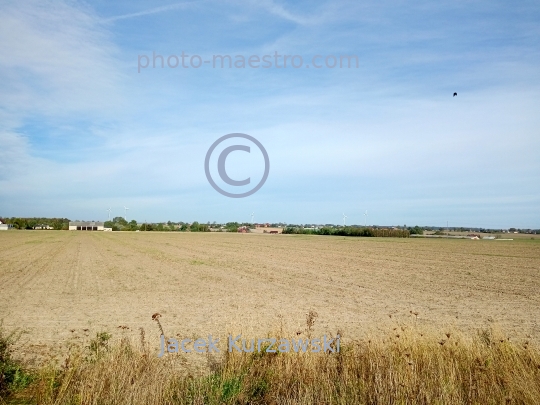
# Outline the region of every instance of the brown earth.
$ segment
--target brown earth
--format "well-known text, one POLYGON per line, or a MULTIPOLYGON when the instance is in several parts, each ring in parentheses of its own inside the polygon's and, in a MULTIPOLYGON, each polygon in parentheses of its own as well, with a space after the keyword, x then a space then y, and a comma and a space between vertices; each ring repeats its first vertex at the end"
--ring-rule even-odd
POLYGON ((322 335, 341 331, 345 338, 358 338, 403 324, 415 327, 470 332, 494 326, 512 339, 540 340, 540 244, 538 240, 495 241, 487 240, 352 238, 329 236, 212 233, 156 233, 49 231, 9 231, 0 233, 0 316, 7 331, 17 327, 27 331, 19 343, 27 356, 53 352, 73 341, 89 339, 102 330, 117 336, 138 336, 141 326, 157 346, 159 332, 151 317, 156 312, 162 314, 161 321, 166 335, 184 337, 226 336, 229 332, 261 337, 278 330, 305 333, 307 311, 317 311, 314 333, 322 335))

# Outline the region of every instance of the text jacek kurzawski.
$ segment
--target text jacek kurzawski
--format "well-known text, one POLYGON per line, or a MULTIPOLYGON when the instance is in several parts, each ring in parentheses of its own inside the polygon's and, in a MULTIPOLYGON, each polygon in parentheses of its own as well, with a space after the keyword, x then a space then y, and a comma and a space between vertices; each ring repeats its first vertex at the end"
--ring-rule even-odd
MULTIPOLYGON (((242 339, 241 334, 234 338, 229 334, 227 342, 227 350, 231 352, 235 351, 249 353, 255 352, 280 353, 296 352, 331 353, 339 352, 340 346, 340 336, 328 339, 325 334, 322 338, 304 339, 289 339, 283 338, 279 339, 273 338, 251 339, 242 339)), ((218 346, 219 338, 214 339, 210 334, 207 339, 199 338, 195 340, 189 339, 178 340, 173 338, 166 338, 161 334, 161 345, 158 357, 162 357, 165 352, 172 353, 184 352, 185 353, 220 353, 218 346)))

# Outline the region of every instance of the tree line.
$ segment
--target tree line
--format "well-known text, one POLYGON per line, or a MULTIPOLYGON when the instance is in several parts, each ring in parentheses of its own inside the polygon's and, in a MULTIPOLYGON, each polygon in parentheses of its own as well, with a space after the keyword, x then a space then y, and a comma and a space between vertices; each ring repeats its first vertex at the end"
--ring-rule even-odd
POLYGON ((41 218, 37 217, 31 218, 26 218, 13 217, 9 218, 0 218, 1 223, 10 224, 16 229, 36 229, 36 227, 49 227, 55 230, 68 230, 70 220, 66 218, 41 218))
POLYGON ((336 228, 324 227, 317 229, 309 229, 298 227, 285 227, 282 234, 302 234, 325 235, 343 236, 364 237, 397 237, 406 238, 410 236, 411 232, 409 229, 391 229, 367 227, 360 228, 356 227, 342 227, 336 228))
POLYGON ((122 217, 116 217, 111 220, 104 223, 104 228, 110 228, 114 231, 144 231, 173 232, 209 232, 212 230, 219 232, 236 232, 240 226, 247 226, 250 224, 243 224, 236 222, 229 222, 225 224, 209 223, 200 223, 197 221, 192 222, 192 223, 180 222, 175 223, 170 221, 158 223, 138 223, 134 220, 128 222, 122 217))

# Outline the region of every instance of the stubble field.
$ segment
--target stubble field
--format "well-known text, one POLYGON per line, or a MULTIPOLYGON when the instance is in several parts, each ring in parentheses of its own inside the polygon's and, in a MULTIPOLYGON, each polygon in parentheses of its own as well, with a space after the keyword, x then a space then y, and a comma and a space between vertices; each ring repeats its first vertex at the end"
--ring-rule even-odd
POLYGON ((445 332, 451 330, 474 332, 483 328, 498 328, 510 339, 540 341, 540 244, 537 240, 496 241, 324 237, 319 236, 210 233, 113 233, 51 231, 11 231, 0 233, 0 316, 6 329, 21 328, 27 331, 21 343, 28 356, 42 356, 73 340, 88 338, 103 330, 119 336, 137 335, 142 327, 148 335, 160 336, 151 314, 160 313, 165 334, 190 337, 239 333, 263 337, 279 328, 292 332, 305 330, 305 315, 310 309, 318 313, 313 333, 321 335, 340 331, 345 339, 355 339, 403 324, 445 332))

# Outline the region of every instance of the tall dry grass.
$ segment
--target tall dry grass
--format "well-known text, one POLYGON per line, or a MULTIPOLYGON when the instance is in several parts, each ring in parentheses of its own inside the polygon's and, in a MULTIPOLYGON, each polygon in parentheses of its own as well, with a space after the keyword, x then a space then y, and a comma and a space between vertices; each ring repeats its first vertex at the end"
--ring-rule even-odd
POLYGON ((485 331, 473 337, 445 334, 442 339, 434 334, 422 334, 413 329, 399 330, 386 338, 353 342, 342 344, 340 352, 334 354, 312 353, 251 353, 228 353, 218 361, 210 361, 211 369, 206 375, 196 376, 187 374, 177 360, 179 355, 172 354, 167 358, 157 358, 157 348, 150 348, 144 341, 140 344, 124 340, 110 346, 104 341, 97 345, 90 354, 84 350, 73 353, 62 367, 49 367, 38 371, 33 385, 18 396, 40 404, 315 404, 540 404, 540 351, 531 345, 513 343, 503 338, 495 338, 493 332, 485 331))

